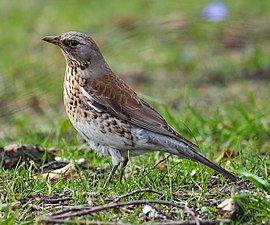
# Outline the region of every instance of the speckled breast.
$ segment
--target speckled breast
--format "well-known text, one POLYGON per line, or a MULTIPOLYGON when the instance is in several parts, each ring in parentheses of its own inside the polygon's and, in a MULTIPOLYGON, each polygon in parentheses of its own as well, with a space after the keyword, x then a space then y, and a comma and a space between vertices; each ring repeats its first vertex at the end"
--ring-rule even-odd
POLYGON ((64 82, 64 102, 67 113, 72 123, 75 128, 93 148, 95 148, 100 145, 107 146, 113 148, 121 149, 125 148, 129 149, 134 147, 134 136, 132 132, 132 126, 127 122, 114 117, 106 112, 98 112, 90 106, 87 102, 87 97, 82 94, 81 90, 81 86, 85 85, 86 79, 80 77, 76 75, 72 75, 72 69, 67 69, 64 82))

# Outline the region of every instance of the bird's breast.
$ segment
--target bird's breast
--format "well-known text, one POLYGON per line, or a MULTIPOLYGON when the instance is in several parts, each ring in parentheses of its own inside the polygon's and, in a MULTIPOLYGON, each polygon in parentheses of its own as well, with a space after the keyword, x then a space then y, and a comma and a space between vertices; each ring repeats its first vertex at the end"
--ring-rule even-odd
POLYGON ((106 112, 94 110, 88 103, 88 98, 82 93, 81 88, 85 84, 85 80, 83 78, 79 77, 66 73, 64 83, 64 103, 67 114, 73 125, 76 129, 84 138, 84 139, 90 143, 98 143, 102 145, 107 146, 118 148, 127 148, 134 147, 135 139, 132 129, 133 129, 131 124, 113 116, 106 112))

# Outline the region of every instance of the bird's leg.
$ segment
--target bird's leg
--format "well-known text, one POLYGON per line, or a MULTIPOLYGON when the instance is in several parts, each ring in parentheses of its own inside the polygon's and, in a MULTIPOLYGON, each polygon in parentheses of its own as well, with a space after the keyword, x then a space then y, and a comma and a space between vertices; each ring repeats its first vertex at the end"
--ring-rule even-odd
POLYGON ((109 176, 107 178, 105 183, 104 184, 103 188, 105 188, 107 185, 111 180, 117 169, 119 165, 118 163, 118 165, 114 165, 111 171, 110 172, 109 176))
POLYGON ((121 182, 123 177, 126 166, 129 160, 128 158, 124 158, 124 161, 122 163, 120 177, 120 182, 121 182))

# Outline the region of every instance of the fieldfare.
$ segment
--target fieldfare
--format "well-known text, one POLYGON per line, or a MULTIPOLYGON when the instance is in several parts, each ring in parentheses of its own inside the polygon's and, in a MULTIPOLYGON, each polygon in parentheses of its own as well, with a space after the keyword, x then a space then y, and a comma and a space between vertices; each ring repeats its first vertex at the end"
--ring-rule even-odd
POLYGON ((198 146, 193 143, 182 136, 168 124, 162 116, 150 105, 136 94, 124 81, 114 74, 105 60, 98 47, 92 38, 84 34, 77 32, 68 32, 55 36, 47 36, 42 39, 59 47, 64 55, 66 62, 66 69, 64 81, 64 103, 69 118, 74 127, 79 133, 99 155, 109 155, 112 157, 113 167, 105 183, 105 187, 113 176, 121 161, 123 161, 121 176, 130 156, 134 156, 155 151, 161 151, 174 154, 203 164, 221 173, 233 181, 237 181, 237 177, 207 158, 196 150, 198 146))

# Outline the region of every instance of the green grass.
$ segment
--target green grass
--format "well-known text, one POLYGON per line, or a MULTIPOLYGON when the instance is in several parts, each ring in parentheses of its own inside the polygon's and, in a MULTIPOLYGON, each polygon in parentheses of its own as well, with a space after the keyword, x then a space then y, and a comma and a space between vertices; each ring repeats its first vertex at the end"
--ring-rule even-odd
MULTIPOLYGON (((188 1, 179 3, 175 1, 124 1, 80 1, 38 1, 19 2, 1 1, 0 6, 1 19, 0 26, 3 31, 0 38, 1 49, 0 54, 0 147, 15 143, 39 145, 47 150, 52 147, 60 149, 57 155, 75 161, 83 157, 91 167, 86 171, 77 166, 78 172, 82 172, 85 179, 72 178, 69 182, 61 179, 56 183, 41 180, 30 164, 10 170, 0 169, 0 224, 32 224, 57 208, 48 208, 48 204, 42 203, 47 197, 71 197, 71 201, 64 203, 72 206, 85 205, 92 201, 94 205, 104 205, 116 197, 138 189, 151 188, 162 195, 152 193, 138 194, 121 200, 126 201, 142 199, 171 201, 182 206, 186 205, 203 219, 218 219, 223 218, 217 210, 217 205, 232 195, 243 210, 235 220, 234 224, 253 224, 270 223, 269 177, 270 167, 269 157, 270 147, 270 114, 269 99, 270 89, 269 32, 270 6, 268 0, 254 1, 223 1, 229 6, 230 16, 222 23, 214 24, 203 21, 200 16, 200 11, 209 1, 188 1), (58 34, 70 30, 77 30, 92 35, 99 45, 111 68, 155 106, 168 122, 184 136, 199 144, 201 153, 214 160, 228 149, 238 153, 231 161, 227 169, 244 180, 235 191, 232 183, 204 166, 174 156, 155 169, 151 169, 154 164, 166 156, 160 152, 133 158, 130 161, 125 182, 118 182, 117 175, 108 189, 101 188, 112 165, 110 157, 97 158, 95 151, 85 151, 85 144, 72 127, 66 117, 62 102, 62 85, 65 66, 63 58, 59 50, 41 41, 42 36, 58 34), (11 205, 20 200, 20 205, 15 208, 11 205)), ((139 224, 148 220, 141 213, 142 205, 128 212, 126 207, 116 210, 112 209, 84 217, 89 220, 112 221, 120 220, 134 224, 139 224)), ((179 220, 192 220, 191 216, 184 211, 179 210, 173 215, 174 209, 162 206, 156 206, 179 220)), ((222 160, 221 165, 226 167, 226 160, 222 160)))

